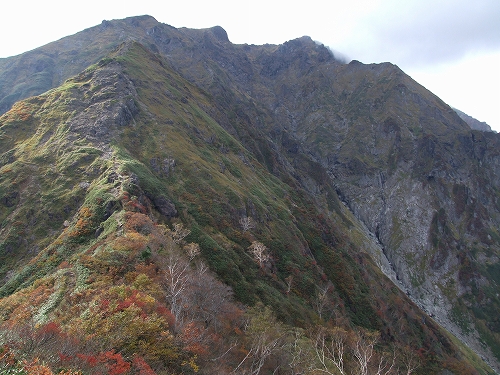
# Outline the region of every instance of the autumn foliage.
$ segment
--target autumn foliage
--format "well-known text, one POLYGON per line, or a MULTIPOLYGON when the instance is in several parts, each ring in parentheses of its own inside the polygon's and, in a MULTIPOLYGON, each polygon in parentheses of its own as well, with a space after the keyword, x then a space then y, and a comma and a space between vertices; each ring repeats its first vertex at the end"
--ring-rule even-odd
MULTIPOLYGON (((355 287, 356 280, 332 260, 336 277, 342 278, 342 288, 335 287, 324 272, 309 299, 319 326, 308 326, 302 321, 303 328, 299 329, 280 321, 270 307, 259 304, 250 309, 234 301, 232 289, 218 279, 203 262, 200 244, 186 241, 191 231, 178 222, 169 227, 157 224, 145 212, 147 204, 125 193, 124 198, 126 209, 117 220, 122 232, 97 239, 78 256, 61 260, 50 277, 42 278, 29 287, 0 300, 1 318, 0 341, 4 346, 0 354, 0 369, 8 369, 29 375, 65 375, 96 374, 119 375, 188 374, 298 374, 335 373, 335 361, 339 354, 331 346, 339 343, 339 331, 345 347, 345 368, 356 368, 356 347, 360 334, 350 327, 340 295, 347 293, 344 288, 355 287), (329 353, 331 359, 321 359, 321 353, 329 353)), ((283 282, 272 271, 272 249, 253 239, 247 253, 257 265, 259 273, 281 284, 283 292, 290 300, 302 290, 305 277, 298 268, 292 268, 283 282)), ((396 369, 396 354, 386 354, 388 348, 379 345, 380 332, 367 330, 364 339, 371 351, 373 366, 388 358, 387 369, 396 369)), ((84 205, 78 213, 76 222, 69 230, 69 237, 90 234, 93 223, 93 211, 84 205)), ((404 311, 403 301, 399 297, 389 301, 379 301, 376 311, 380 318, 393 313, 394 307, 404 311)), ((411 331, 411 322, 418 318, 408 310, 406 320, 400 320, 398 328, 403 332, 411 331)), ((463 369, 460 362, 450 359, 447 368, 463 369)), ((312 260, 309 265, 312 270, 318 267, 312 260)), ((390 337, 391 332, 387 327, 385 334, 390 337)), ((410 348, 406 352, 416 352, 410 348)))
POLYGON ((77 221, 74 226, 69 233, 69 237, 78 238, 88 235, 91 231, 91 220, 93 215, 91 209, 85 206, 81 208, 79 214, 78 212, 78 217, 77 221))

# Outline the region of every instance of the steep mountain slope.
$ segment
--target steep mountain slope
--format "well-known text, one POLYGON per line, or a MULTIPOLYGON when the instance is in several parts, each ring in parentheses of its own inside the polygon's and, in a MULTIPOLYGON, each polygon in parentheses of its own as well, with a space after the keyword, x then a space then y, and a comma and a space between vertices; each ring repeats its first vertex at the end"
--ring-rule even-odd
MULTIPOLYGON (((11 302, 47 283, 51 297, 32 314, 40 322, 67 317, 76 288, 90 289, 87 296, 101 295, 93 280, 118 287, 121 280, 135 280, 128 274, 152 253, 161 258, 160 244, 170 237, 151 223, 182 223, 192 231, 187 240, 199 244, 203 258, 225 283, 231 286, 238 301, 252 305, 259 300, 272 307, 282 321, 305 327, 326 312, 337 321, 381 332, 384 345, 397 343, 428 351, 421 371, 437 372, 442 367, 455 372, 468 361, 428 318, 378 271, 382 267, 423 308, 479 352, 494 361, 489 349, 498 357, 499 339, 495 313, 498 309, 498 135, 471 131, 452 109, 392 65, 339 64, 327 49, 306 37, 277 46, 238 46, 230 43, 222 27, 203 30, 176 29, 156 22, 149 16, 109 22, 28 53, 1 62, 0 76, 14 91, 2 91, 6 109, 12 99, 46 90, 77 71, 63 70, 58 79, 50 69, 67 64, 68 48, 84 37, 93 42, 76 50, 73 69, 97 63, 51 92, 18 103, 1 118, 1 274, 5 281, 0 290, 7 313, 2 316, 10 322, 22 315, 11 302), (16 90, 35 81, 25 71, 50 50, 59 51, 36 74, 52 76, 42 86, 16 90), (267 245, 270 254, 258 265, 246 249, 256 241, 267 245), (318 309, 320 290, 328 291, 328 304, 318 309), (242 230, 240 221, 250 216, 254 229, 242 230), (141 225, 130 224, 134 212, 143 216, 141 225), (113 280, 102 280, 102 271, 111 272, 113 280), (129 38, 142 42, 116 46, 129 38)), ((81 300, 81 315, 94 299, 81 300)), ((66 330, 75 328, 69 321, 61 320, 66 330)))
MULTIPOLYGON (((277 46, 233 46, 209 30, 203 36, 193 37, 202 57, 194 57, 193 61, 199 60, 217 62, 194 75, 189 64, 177 62, 174 50, 165 50, 173 64, 189 78, 216 95, 223 91, 224 83, 203 81, 217 66, 228 67, 221 74, 234 85, 231 106, 240 112, 236 117, 252 119, 253 128, 260 128, 285 160, 279 160, 315 198, 328 197, 334 189, 381 243, 404 289, 427 311, 479 352, 483 352, 485 342, 499 357, 499 345, 495 311, 499 309, 497 272, 498 256, 498 136, 471 131, 452 109, 391 64, 365 66, 355 61, 347 65, 339 64, 324 47, 316 45, 308 38, 302 38, 277 46), (245 99, 246 94, 269 110, 268 117, 251 109, 253 103, 245 99)), ((218 102, 231 99, 218 97, 218 102)), ((271 171, 276 166, 267 164, 271 171)))
MULTIPOLYGON (((471 131, 451 108, 390 64, 366 66, 356 62, 345 65, 338 63, 324 47, 316 45, 308 38, 302 38, 277 46, 233 46, 218 29, 211 29, 202 33, 190 31, 193 40, 183 44, 182 48, 174 48, 157 40, 157 46, 183 75, 212 93, 218 102, 235 109, 233 115, 241 121, 245 120, 261 131, 279 152, 281 159, 278 163, 284 165, 305 188, 317 198, 331 189, 337 191, 355 214, 380 241, 404 288, 429 312, 481 353, 484 341, 498 354, 498 336, 493 324, 498 307, 496 266, 498 259, 498 205, 498 169, 497 137, 471 131), (256 112, 254 102, 262 102, 268 113, 256 112), (181 52, 185 48, 192 50, 193 58, 186 61, 181 52), (484 299, 476 289, 481 289, 489 296, 484 299), (317 176, 322 174, 331 177, 318 181, 317 176)), ((277 174, 276 165, 268 163, 268 169, 277 174)), ((217 119, 228 128, 231 121, 217 119)), ((248 148, 252 141, 245 141, 248 148)))
MULTIPOLYGON (((81 343, 72 345, 84 354, 69 350, 65 334, 87 337, 99 363, 116 351, 124 358, 140 358, 160 372, 163 367, 180 372, 187 360, 195 370, 194 355, 202 355, 206 349, 185 345, 186 328, 181 319, 194 318, 177 312, 165 286, 172 255, 176 253, 182 230, 177 225, 170 230, 153 222, 185 222, 191 232, 187 238, 197 244, 209 267, 231 286, 237 300, 251 305, 259 300, 272 307, 283 322, 308 327, 321 315, 383 333, 383 345, 396 341, 438 355, 425 360, 425 368, 468 366, 466 360, 433 322, 425 322, 424 315, 384 278, 367 255, 359 251, 341 226, 350 225, 352 234, 363 235, 349 220, 350 214, 338 201, 330 200, 338 211, 324 218, 305 192, 288 176, 289 185, 272 176, 254 157, 200 108, 212 104, 208 96, 189 84, 141 45, 133 43, 120 46, 112 55, 46 94, 20 102, 1 118, 3 156, 9 156, 2 167, 1 187, 15 198, 4 212, 2 260, 8 275, 0 289, 2 318, 10 340, 34 340, 36 353, 50 363, 45 330, 50 332, 49 348, 67 358, 91 356, 81 343), (256 240, 269 246, 269 258, 256 265, 247 249, 256 240), (251 217, 253 222, 245 232, 240 227, 240 218, 251 217), (25 338, 29 324, 44 328, 25 338), (318 306, 316 289, 329 291, 318 306), (406 320, 395 330, 400 314, 409 314, 406 320), (392 300, 401 308, 396 314, 388 304, 392 300), (161 337, 161 331, 171 329, 174 336, 161 337)), ((221 314, 230 323, 222 304, 209 314, 221 314)), ((227 349, 219 342, 220 349, 208 352, 212 357, 227 349)), ((209 278, 210 284, 227 293, 225 288, 209 278)))

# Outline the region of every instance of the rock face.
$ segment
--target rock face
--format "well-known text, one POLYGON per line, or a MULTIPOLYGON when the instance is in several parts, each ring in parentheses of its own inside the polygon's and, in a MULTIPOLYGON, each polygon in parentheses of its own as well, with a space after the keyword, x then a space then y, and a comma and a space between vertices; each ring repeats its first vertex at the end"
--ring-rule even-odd
POLYGON ((68 124, 70 131, 91 141, 107 145, 125 127, 133 124, 133 118, 139 111, 134 100, 137 96, 133 83, 128 80, 121 70, 120 66, 116 64, 105 65, 105 61, 95 73, 91 70, 85 71, 74 79, 79 82, 84 81, 93 82, 86 85, 82 85, 74 102, 74 109, 78 114, 71 119, 68 124))
MULTIPOLYGON (((119 42, 125 37, 139 41, 160 66, 167 65, 192 84, 181 87, 171 79, 168 89, 159 80, 155 91, 143 93, 159 100, 158 108, 145 110, 137 103, 139 79, 132 81, 119 64, 102 60, 98 70, 88 69, 68 82, 79 82, 71 105, 76 114, 67 121, 69 131, 84 137, 106 154, 113 139, 125 131, 142 136, 134 124, 139 113, 153 123, 165 111, 172 112, 164 127, 180 126, 189 138, 220 151, 217 170, 236 177, 238 173, 224 157, 230 148, 219 133, 199 130, 193 123, 202 115, 189 113, 180 119, 180 108, 163 103, 180 103, 187 106, 193 101, 193 86, 204 91, 209 99, 198 100, 200 107, 275 177, 304 190, 319 210, 327 216, 337 215, 346 233, 350 231, 348 223, 364 229, 361 249, 371 254, 387 275, 425 311, 497 367, 500 356, 499 284, 500 254, 500 136, 494 133, 471 130, 455 111, 392 64, 341 63, 324 47, 304 37, 276 46, 233 45, 222 27, 201 30, 177 29, 157 22, 149 16, 109 22, 20 56, 0 61, 0 80, 18 88, 20 84, 28 84, 36 74, 47 78, 43 84, 21 91, 1 86, 0 111, 5 112, 17 98, 43 92, 76 72, 56 70, 73 50, 77 65, 86 67, 109 54, 120 56, 119 42), (89 47, 74 49, 84 37, 93 41, 89 47)), ((182 161, 166 156, 148 155, 146 161, 155 173, 165 178, 186 167, 182 161)), ((146 193, 145 198, 167 219, 179 214, 173 202, 162 194, 146 193)), ((13 190, 3 193, 0 201, 6 208, 18 204, 21 195, 13 190)), ((247 154, 240 152, 242 164, 249 165, 247 154)), ((202 179, 213 179, 214 171, 204 173, 202 179)), ((199 161, 191 160, 193 171, 197 172, 199 161)), ((166 131, 156 135, 154 140, 169 136, 166 131)), ((304 244, 304 253, 312 251, 304 244)))
POLYGON ((485 122, 482 122, 474 118, 455 108, 454 107, 454 111, 458 114, 460 118, 466 122, 470 127, 471 129, 491 132, 492 130, 490 126, 485 122))

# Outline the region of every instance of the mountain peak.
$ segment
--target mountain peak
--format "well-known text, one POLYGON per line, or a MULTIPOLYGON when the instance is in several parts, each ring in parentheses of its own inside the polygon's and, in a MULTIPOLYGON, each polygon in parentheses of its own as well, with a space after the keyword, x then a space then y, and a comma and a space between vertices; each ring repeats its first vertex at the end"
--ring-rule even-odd
POLYGON ((99 26, 104 30, 110 28, 115 27, 126 26, 130 27, 131 26, 135 28, 150 28, 159 23, 155 18, 149 15, 143 15, 139 16, 133 16, 122 19, 103 20, 99 26))
POLYGON ((224 42, 229 42, 228 34, 227 33, 225 29, 224 29, 220 26, 215 26, 209 29, 212 33, 219 41, 224 42))

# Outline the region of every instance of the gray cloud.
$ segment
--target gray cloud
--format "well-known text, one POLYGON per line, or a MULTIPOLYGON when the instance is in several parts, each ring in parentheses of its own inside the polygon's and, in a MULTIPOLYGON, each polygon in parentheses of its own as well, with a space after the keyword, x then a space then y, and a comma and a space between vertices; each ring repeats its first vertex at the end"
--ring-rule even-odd
POLYGON ((470 53, 482 52, 500 49, 500 0, 454 0, 411 0, 409 1, 388 1, 375 13, 370 14, 364 19, 356 36, 355 46, 351 45, 346 52, 350 55, 359 55, 363 58, 374 61, 379 60, 388 60, 409 67, 413 67, 446 62, 459 59, 470 53))

